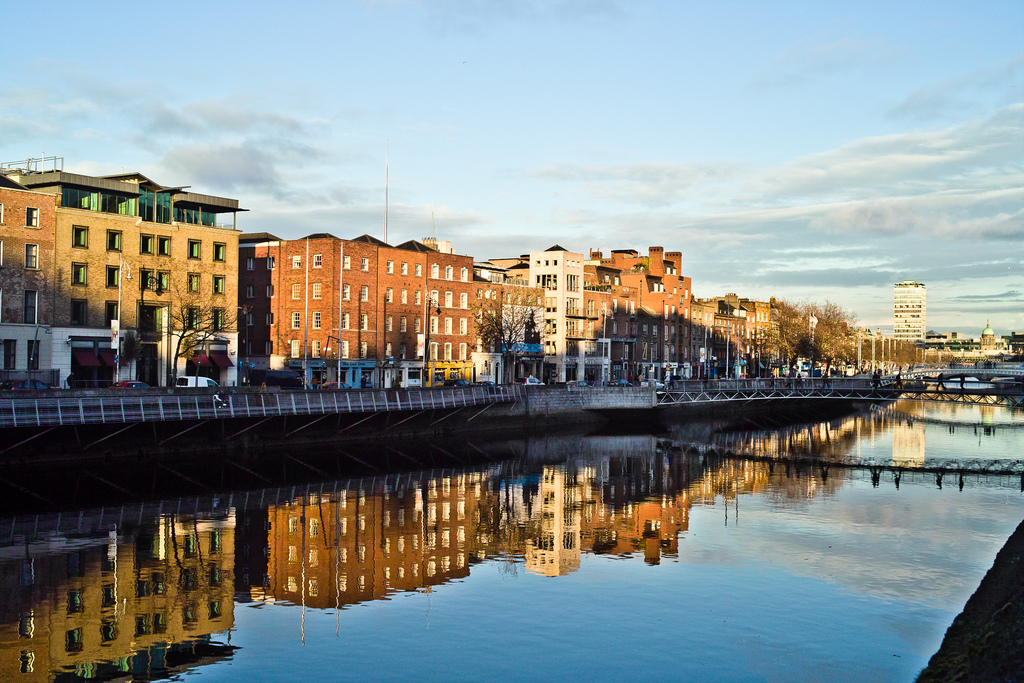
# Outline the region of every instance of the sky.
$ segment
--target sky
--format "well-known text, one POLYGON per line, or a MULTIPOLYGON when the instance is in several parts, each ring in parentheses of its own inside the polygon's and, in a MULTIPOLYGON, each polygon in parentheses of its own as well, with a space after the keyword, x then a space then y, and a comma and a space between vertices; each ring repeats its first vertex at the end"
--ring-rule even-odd
POLYGON ((692 277, 694 294, 837 302, 870 328, 892 329, 893 283, 912 278, 927 285, 928 328, 978 336, 988 320, 999 335, 1024 327, 1024 2, 791 2, 563 0, 395 0, 271 3, 256 1, 145 6, 111 1, 92 9, 73 3, 7 3, 4 24, 23 27, 8 48, 0 78, 0 162, 57 155, 67 171, 99 175, 138 170, 162 185, 190 185, 196 192, 236 198, 245 209, 237 227, 293 239, 317 232, 384 238, 386 184, 388 243, 436 235, 477 260, 514 256, 558 244, 576 252, 660 246, 683 253, 682 274, 692 277))

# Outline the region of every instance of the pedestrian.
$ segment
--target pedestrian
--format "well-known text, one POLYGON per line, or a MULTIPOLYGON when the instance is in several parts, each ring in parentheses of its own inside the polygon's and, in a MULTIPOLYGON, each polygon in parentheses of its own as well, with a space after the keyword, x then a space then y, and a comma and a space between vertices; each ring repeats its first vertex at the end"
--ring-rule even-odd
POLYGON ((65 381, 66 381, 66 388, 70 389, 74 388, 75 376, 73 372, 70 372, 65 381))
POLYGON ((225 395, 223 391, 219 391, 214 395, 213 399, 214 407, 219 408, 223 407, 227 405, 227 401, 225 399, 225 395))

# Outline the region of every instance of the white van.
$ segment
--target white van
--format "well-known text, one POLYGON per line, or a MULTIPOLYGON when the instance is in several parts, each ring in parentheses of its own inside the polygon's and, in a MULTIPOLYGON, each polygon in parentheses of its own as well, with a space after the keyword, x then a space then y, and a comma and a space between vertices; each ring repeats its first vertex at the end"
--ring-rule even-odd
POLYGON ((219 387, 220 385, 215 381, 209 378, 200 376, 179 376, 176 381, 176 387, 219 387))

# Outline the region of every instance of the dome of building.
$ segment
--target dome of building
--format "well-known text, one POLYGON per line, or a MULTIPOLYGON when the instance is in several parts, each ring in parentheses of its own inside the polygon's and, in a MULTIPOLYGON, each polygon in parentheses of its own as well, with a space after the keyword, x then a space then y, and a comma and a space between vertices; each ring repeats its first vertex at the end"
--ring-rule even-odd
POLYGON ((994 330, 990 327, 990 323, 988 320, 982 334, 983 337, 988 336, 994 336, 994 330))

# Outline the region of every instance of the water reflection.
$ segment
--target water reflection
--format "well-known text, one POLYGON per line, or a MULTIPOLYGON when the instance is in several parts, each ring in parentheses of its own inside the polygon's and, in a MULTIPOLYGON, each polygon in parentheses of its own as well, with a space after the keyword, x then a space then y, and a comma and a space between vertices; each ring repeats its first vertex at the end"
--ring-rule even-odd
MULTIPOLYGON (((338 630, 344 610, 464 580, 482 563, 537 577, 545 586, 567 586, 586 572, 588 561, 628 559, 645 562, 646 577, 663 575, 655 567, 716 565, 716 571, 750 564, 759 578, 767 567, 840 585, 862 596, 881 596, 925 609, 958 609, 1004 539, 1004 523, 983 506, 958 508, 937 497, 986 487, 1005 492, 1011 517, 1020 511, 1019 495, 1006 477, 973 476, 948 479, 941 493, 932 473, 901 472, 904 483, 927 484, 928 496, 894 486, 879 490, 876 470, 834 466, 836 462, 886 460, 904 469, 930 462, 936 441, 949 427, 934 421, 956 416, 933 412, 881 411, 869 416, 772 430, 738 429, 724 422, 681 425, 668 436, 555 436, 516 442, 519 458, 480 467, 387 475, 56 515, 0 520, 0 680, 160 678, 231 658, 236 604, 302 606, 301 643, 307 642, 306 611, 334 613, 338 630), (720 452, 745 449, 773 456, 758 460, 720 456, 720 452), (962 546, 949 553, 950 537, 962 546)), ((940 637, 948 623, 932 616, 926 641, 940 637)), ((558 608, 585 610, 576 597, 558 608)), ((903 620, 899 607, 885 619, 903 620)))
POLYGON ((166 516, 144 524, 119 526, 102 535, 66 535, 0 548, 0 585, 4 596, 0 601, 0 680, 45 680, 60 675, 89 679, 125 676, 160 677, 230 655, 230 648, 212 644, 208 635, 229 629, 233 623, 234 521, 230 515, 213 520, 166 516))

